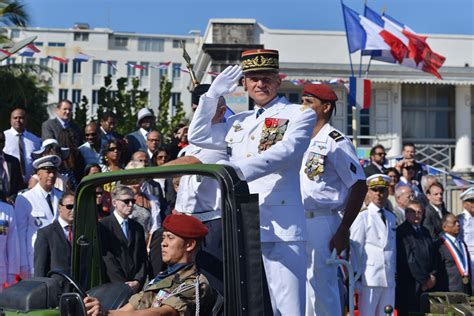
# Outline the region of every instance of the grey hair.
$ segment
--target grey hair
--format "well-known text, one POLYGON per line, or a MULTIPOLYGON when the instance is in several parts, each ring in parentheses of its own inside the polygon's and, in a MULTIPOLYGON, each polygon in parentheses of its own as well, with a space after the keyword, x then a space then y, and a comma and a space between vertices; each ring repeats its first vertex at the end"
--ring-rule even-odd
POLYGON ((141 161, 132 160, 126 165, 125 169, 127 170, 132 169, 144 168, 145 166, 144 162, 141 161))
POLYGON ((408 189, 412 191, 413 193, 413 189, 410 188, 412 187, 405 185, 401 185, 397 187, 395 191, 395 196, 396 198, 400 197, 403 193, 404 189, 408 189))
POLYGON ((437 177, 433 175, 423 175, 421 179, 421 185, 423 193, 427 193, 426 192, 433 182, 438 182, 438 181, 437 177))
POLYGON ((113 200, 117 200, 121 195, 128 195, 133 196, 135 195, 132 189, 126 186, 122 185, 118 185, 111 193, 112 197, 113 200))

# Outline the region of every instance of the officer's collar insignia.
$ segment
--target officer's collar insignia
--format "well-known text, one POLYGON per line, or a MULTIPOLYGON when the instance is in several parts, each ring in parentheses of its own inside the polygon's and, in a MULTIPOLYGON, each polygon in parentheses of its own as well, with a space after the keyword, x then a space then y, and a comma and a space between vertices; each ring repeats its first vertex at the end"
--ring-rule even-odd
POLYGON ((234 129, 234 132, 237 132, 243 130, 243 129, 239 123, 237 123, 231 127, 235 128, 234 129))
POLYGON ((342 140, 343 138, 342 134, 335 130, 334 130, 330 132, 329 135, 332 138, 337 142, 342 140))
POLYGON ((326 148, 326 146, 324 145, 317 145, 317 147, 321 150, 327 149, 326 148))

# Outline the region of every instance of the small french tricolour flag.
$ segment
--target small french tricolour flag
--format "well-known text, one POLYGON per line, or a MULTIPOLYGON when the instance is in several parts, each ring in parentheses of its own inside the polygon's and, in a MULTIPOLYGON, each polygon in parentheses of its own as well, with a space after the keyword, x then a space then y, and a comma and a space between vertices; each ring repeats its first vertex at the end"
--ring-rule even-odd
POLYGON ((85 62, 89 61, 90 56, 84 53, 80 52, 74 57, 74 61, 81 62, 85 62))
POLYGON ((360 78, 354 77, 349 77, 349 95, 348 99, 351 106, 356 106, 362 109, 369 109, 371 105, 371 81, 367 79, 360 78))

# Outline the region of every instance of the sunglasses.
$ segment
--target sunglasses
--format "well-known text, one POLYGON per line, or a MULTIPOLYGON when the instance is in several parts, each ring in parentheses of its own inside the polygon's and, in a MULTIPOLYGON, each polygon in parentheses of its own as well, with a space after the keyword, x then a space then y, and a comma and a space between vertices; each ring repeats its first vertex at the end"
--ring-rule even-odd
POLYGON ((60 204, 63 206, 67 209, 69 210, 73 210, 74 206, 74 204, 60 204))
POLYGON ((100 196, 104 194, 104 192, 96 192, 95 194, 96 196, 100 196))
POLYGON ((108 152, 119 151, 119 148, 117 147, 111 147, 106 150, 110 151, 108 152))
POLYGON ((87 133, 85 134, 86 138, 88 136, 95 136, 98 134, 96 133, 87 133))
POLYGON ((369 189, 372 191, 377 192, 385 192, 385 190, 388 190, 384 187, 374 187, 369 189))
POLYGON ((133 199, 120 199, 118 200, 124 203, 124 204, 129 205, 130 203, 135 204, 136 202, 136 200, 132 198, 133 199))
POLYGON ((386 156, 386 153, 382 152, 378 152, 380 153, 374 153, 374 155, 379 156, 386 156))

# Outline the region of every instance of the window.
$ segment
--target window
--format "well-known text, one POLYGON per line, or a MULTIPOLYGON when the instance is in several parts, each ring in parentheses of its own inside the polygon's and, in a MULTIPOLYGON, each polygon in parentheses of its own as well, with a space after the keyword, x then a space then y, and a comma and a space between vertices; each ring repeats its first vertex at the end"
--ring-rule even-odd
POLYGON ((410 139, 439 139, 454 138, 455 134, 455 130, 454 126, 455 120, 455 91, 454 86, 444 85, 404 84, 402 88, 402 137, 410 139))
POLYGON ((61 42, 49 42, 48 45, 50 47, 65 47, 65 43, 61 42))
POLYGON ((11 58, 7 58, 6 63, 7 65, 11 65, 16 63, 16 58, 14 57, 9 57, 11 58))
POLYGON ((99 61, 93 61, 93 75, 97 75, 101 74, 101 67, 102 63, 99 61))
POLYGON ((149 75, 149 63, 147 62, 141 62, 141 66, 145 67, 145 68, 140 70, 140 76, 143 77, 148 77, 149 75))
POLYGON ((112 76, 116 74, 116 70, 117 68, 116 66, 117 62, 115 61, 108 61, 107 66, 108 64, 107 69, 107 75, 108 75, 112 76))
POLYGON ((137 64, 135 63, 137 62, 127 62, 127 75, 128 77, 132 77, 136 76, 136 69, 132 66, 137 64))
POLYGON ((171 95, 172 103, 172 107, 175 108, 176 108, 177 105, 181 100, 180 101, 181 93, 172 93, 171 95))
MULTIPOLYGON (((358 131, 357 136, 370 136, 370 109, 361 109, 357 111, 359 120, 358 121, 358 131)), ((353 116, 352 107, 348 102, 347 107, 347 135, 351 136, 353 135, 352 120, 353 116)), ((359 145, 370 145, 370 139, 359 139, 359 145)))
POLYGON ((160 51, 164 51, 164 39, 144 38, 139 38, 138 41, 138 50, 141 51, 153 51, 155 52, 160 51))
POLYGON ((44 43, 42 42, 34 42, 34 45, 38 47, 42 47, 44 43))
POLYGON ((74 35, 74 41, 88 41, 89 39, 89 33, 85 32, 75 32, 74 35))
POLYGON ((128 45, 128 38, 126 37, 114 37, 114 46, 118 48, 126 48, 128 45))
POLYGON ((30 58, 26 58, 25 61, 26 64, 35 64, 35 58, 28 57, 30 58))
POLYGON ((47 58, 40 58, 40 66, 44 67, 48 67, 49 61, 49 59, 47 58))
POLYGON ((74 74, 79 73, 81 73, 81 61, 73 60, 73 72, 74 74))
POLYGON ((11 30, 11 37, 12 39, 19 38, 20 36, 20 30, 16 30, 15 29, 11 30))
POLYGON ((166 69, 161 69, 160 67, 159 72, 160 77, 166 76, 168 75, 168 71, 167 67, 166 69))
POLYGON ((181 40, 173 40, 173 46, 171 47, 176 48, 181 48, 182 46, 181 44, 181 40))
POLYGON ((99 100, 99 90, 92 90, 92 105, 97 105, 99 100))
POLYGON ((179 63, 173 63, 173 71, 172 76, 173 80, 175 79, 179 79, 181 76, 181 64, 179 63))
POLYGON ((68 63, 64 63, 60 62, 59 65, 59 72, 62 73, 67 73, 68 71, 68 63))
POLYGON ((81 99, 81 90, 79 89, 73 89, 72 92, 72 103, 78 105, 80 103, 81 99))
POLYGON ((59 89, 59 99, 58 101, 64 100, 68 99, 68 90, 66 89, 59 89))

